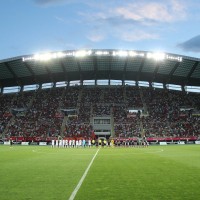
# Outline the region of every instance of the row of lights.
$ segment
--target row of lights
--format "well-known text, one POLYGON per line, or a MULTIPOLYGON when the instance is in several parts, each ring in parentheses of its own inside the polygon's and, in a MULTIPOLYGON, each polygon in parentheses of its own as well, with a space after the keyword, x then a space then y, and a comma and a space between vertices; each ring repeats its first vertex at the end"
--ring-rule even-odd
POLYGON ((83 50, 79 50, 81 51, 62 52, 50 53, 36 54, 32 56, 26 57, 22 57, 22 60, 25 61, 37 60, 38 61, 48 61, 52 59, 54 59, 66 57, 68 56, 79 57, 79 58, 88 56, 92 55, 103 56, 110 56, 129 57, 144 57, 158 61, 161 61, 166 59, 181 62, 183 57, 170 55, 164 53, 156 52, 148 52, 148 53, 133 51, 97 51, 87 50, 89 51, 83 50))

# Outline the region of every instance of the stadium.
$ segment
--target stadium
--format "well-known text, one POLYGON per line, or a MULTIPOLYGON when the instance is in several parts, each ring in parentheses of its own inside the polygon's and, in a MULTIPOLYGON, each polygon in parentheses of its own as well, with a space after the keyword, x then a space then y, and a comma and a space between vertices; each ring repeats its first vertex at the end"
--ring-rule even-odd
POLYGON ((199 199, 199 175, 200 113, 200 59, 176 54, 145 51, 109 49, 92 49, 90 50, 71 50, 33 55, 27 55, 0 60, 0 131, 1 147, 0 145, 2 172, 1 190, 2 199, 141 199, 199 199), (64 140, 85 141, 73 146, 59 143, 64 140), (147 146, 143 145, 145 139, 147 146), (94 143, 88 145, 93 139, 94 143), (57 141, 54 146, 52 142, 57 141))

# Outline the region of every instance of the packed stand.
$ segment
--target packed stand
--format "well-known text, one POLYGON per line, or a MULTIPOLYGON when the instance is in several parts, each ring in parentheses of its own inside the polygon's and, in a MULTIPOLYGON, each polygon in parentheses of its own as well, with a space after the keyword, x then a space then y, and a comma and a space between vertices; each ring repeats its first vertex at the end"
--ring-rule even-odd
POLYGON ((148 137, 158 136, 161 137, 186 137, 193 136, 200 133, 198 125, 196 125, 199 121, 198 117, 194 117, 192 114, 192 109, 197 106, 197 104, 190 95, 183 92, 178 91, 162 90, 156 90, 149 88, 143 90, 143 96, 148 108, 149 116, 147 117, 143 117, 142 120, 143 126, 148 137))
MULTIPOLYGON (((39 137, 44 138, 53 136, 57 136, 60 132, 60 128, 63 120, 63 115, 60 115, 60 111, 58 110, 59 106, 59 104, 62 94, 63 91, 60 89, 48 89, 46 90, 38 90, 34 96, 31 107, 29 108, 24 112, 18 112, 15 116, 15 120, 10 124, 7 132, 7 136, 15 136, 27 138, 30 137, 39 137)), ((14 103, 14 107, 15 106, 19 104, 14 103)), ((24 104, 20 104, 20 107, 25 104, 23 103, 24 104)), ((26 103, 30 105, 30 102, 26 103)))
POLYGON ((12 117, 11 107, 13 99, 14 99, 14 95, 8 94, 10 95, 1 95, 0 98, 0 138, 1 138, 5 136, 3 134, 9 122, 12 117))

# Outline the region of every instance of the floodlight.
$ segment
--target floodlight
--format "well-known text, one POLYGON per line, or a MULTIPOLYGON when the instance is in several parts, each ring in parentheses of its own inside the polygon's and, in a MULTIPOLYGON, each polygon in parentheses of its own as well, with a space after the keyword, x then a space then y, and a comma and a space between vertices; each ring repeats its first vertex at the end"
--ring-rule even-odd
POLYGON ((166 54, 158 52, 156 53, 152 53, 148 52, 147 54, 147 58, 150 58, 155 60, 158 61, 164 60, 166 56, 164 55, 166 54))
POLYGON ((170 55, 166 55, 166 58, 170 60, 181 62, 182 62, 182 57, 178 56, 170 55))
POLYGON ((56 55, 57 58, 61 58, 65 56, 66 54, 62 52, 57 52, 56 55))
POLYGON ((128 54, 128 52, 126 51, 119 51, 118 54, 119 56, 126 57, 128 54))
POLYGON ((124 57, 128 56, 128 52, 126 51, 113 51, 113 56, 117 56, 124 57))
POLYGON ((133 51, 129 51, 128 54, 130 57, 137 57, 135 56, 140 57, 144 57, 146 55, 144 53, 140 52, 133 51))
POLYGON ((100 56, 103 55, 108 55, 110 53, 107 51, 96 51, 95 54, 100 56))
POLYGON ((91 55, 92 51, 91 50, 87 51, 83 50, 78 51, 74 52, 74 56, 77 57, 84 57, 88 55, 91 55))
POLYGON ((45 61, 47 61, 51 59, 52 57, 53 56, 49 53, 44 53, 46 54, 35 54, 33 57, 34 60, 45 61))
MULTIPOLYGON (((56 52, 54 53, 50 53, 36 54, 32 56, 27 57, 23 57, 22 60, 25 61, 35 60, 38 61, 47 61, 53 59, 61 58, 64 57, 68 55, 67 53, 60 52, 56 52)), ((70 55, 73 55, 71 52, 70 55)))
POLYGON ((135 51, 129 51, 129 55, 130 57, 134 57, 138 55, 137 54, 135 51))
POLYGON ((47 54, 42 55, 42 60, 46 61, 51 59, 52 57, 53 56, 49 53, 45 53, 47 54))

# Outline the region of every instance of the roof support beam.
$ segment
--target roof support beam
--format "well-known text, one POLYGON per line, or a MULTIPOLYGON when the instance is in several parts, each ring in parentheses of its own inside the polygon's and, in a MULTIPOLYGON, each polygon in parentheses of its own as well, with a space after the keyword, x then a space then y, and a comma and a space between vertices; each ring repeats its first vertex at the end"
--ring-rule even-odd
POLYGON ((122 85, 126 85, 124 84, 126 77, 126 72, 128 60, 128 58, 127 56, 125 62, 123 72, 122 85))
POLYGON ((76 62, 77 61, 78 70, 79 70, 80 80, 80 84, 82 87, 83 83, 83 77, 80 64, 80 62, 77 58, 76 62))
POLYGON ((61 67, 63 71, 65 79, 65 81, 68 81, 69 83, 68 75, 66 70, 64 66, 64 64, 62 60, 60 60, 61 67))
POLYGON ((30 73, 31 73, 32 79, 35 83, 36 84, 38 84, 39 81, 36 77, 34 72, 31 68, 27 62, 24 62, 24 64, 30 73))
POLYGON ((97 56, 93 56, 93 62, 94 70, 94 74, 95 84, 97 80, 97 78, 98 67, 97 62, 97 56))
POLYGON ((165 82, 169 84, 171 82, 172 76, 178 67, 179 67, 180 63, 181 62, 177 62, 171 71, 168 76, 168 80, 165 82))
POLYGON ((191 76, 195 70, 199 63, 199 61, 196 61, 188 74, 186 78, 185 85, 188 83, 191 76))
POLYGON ((155 81, 156 76, 160 66, 160 63, 158 61, 156 64, 156 67, 154 71, 152 76, 151 83, 155 81))
POLYGON ((141 64, 139 68, 136 82, 138 82, 140 79, 142 70, 144 65, 145 59, 146 58, 143 58, 141 64))
POLYGON ((111 78, 111 66, 112 60, 112 56, 109 56, 109 68, 108 72, 109 76, 109 81, 108 79, 109 83, 109 87, 110 86, 111 78))
POLYGON ((5 63, 4 63, 7 68, 13 76, 15 81, 17 85, 21 86, 22 84, 21 80, 20 80, 12 69, 6 61, 5 63))
POLYGON ((51 72, 45 64, 44 67, 46 70, 49 77, 52 83, 53 82, 54 84, 55 81, 53 77, 51 72))

